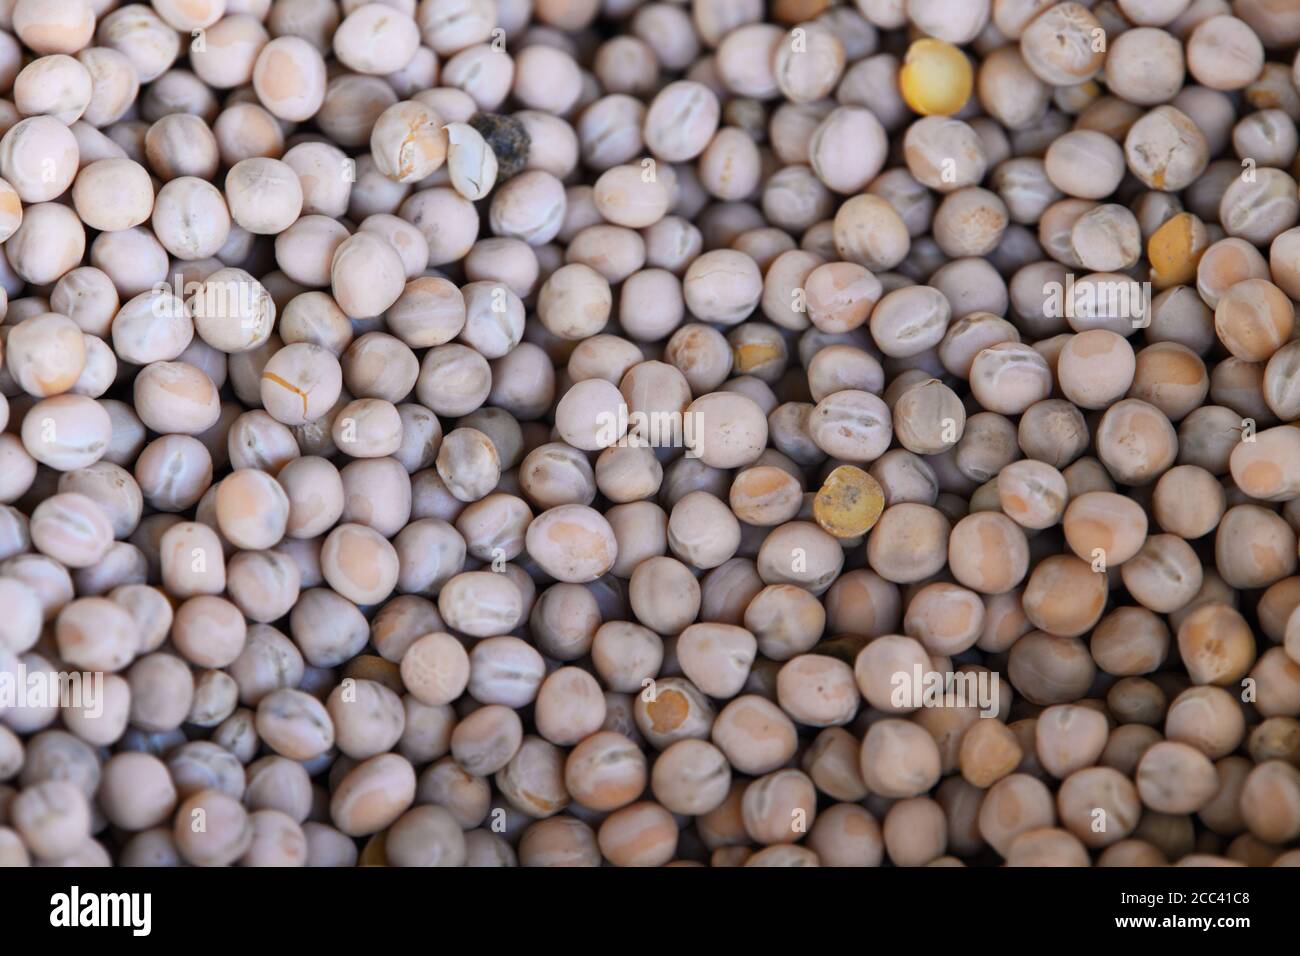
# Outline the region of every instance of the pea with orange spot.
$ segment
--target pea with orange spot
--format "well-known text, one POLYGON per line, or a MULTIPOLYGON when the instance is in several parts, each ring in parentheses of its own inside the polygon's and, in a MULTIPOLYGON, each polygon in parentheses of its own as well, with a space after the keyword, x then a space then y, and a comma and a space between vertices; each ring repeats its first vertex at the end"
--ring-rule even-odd
POLYGON ((970 97, 973 89, 974 75, 969 61, 960 48, 941 40, 927 37, 916 40, 909 48, 899 73, 899 87, 906 104, 921 115, 951 115, 960 110, 970 97))
POLYGON ((1234 356, 1248 362, 1265 362, 1291 337, 1295 322, 1295 310, 1288 296, 1274 284, 1263 279, 1248 278, 1233 285, 1223 294, 1215 308, 1215 330, 1221 342, 1234 356))
MULTIPOLYGON (((1089 563, 1068 555, 1055 555, 1040 562, 1029 576, 1022 599, 1026 616, 1038 629, 1056 637, 1076 637, 1088 631, 1102 616, 1108 595, 1107 575, 1093 570, 1089 563)), ((1011 664, 1011 680, 1016 685, 1016 667, 1011 664)))
POLYGON ((1239 504, 1231 507, 1224 514, 1215 535, 1215 565, 1222 579, 1229 587, 1240 590, 1267 587, 1287 576, 1295 574, 1297 566, 1297 534, 1283 517, 1275 511, 1252 504, 1239 504))
POLYGON ((600 513, 583 505, 567 504, 545 511, 530 524, 526 536, 526 546, 530 554, 546 572, 559 580, 572 583, 584 583, 597 579, 613 565, 617 554, 617 543, 610 525, 600 513))
POLYGON ((814 268, 807 277, 804 284, 808 317, 817 328, 828 333, 848 332, 863 325, 884 293, 883 284, 867 268, 855 262, 829 262, 814 268))
POLYGON ((220 416, 220 401, 217 387, 202 370, 183 362, 155 362, 145 367, 137 376, 132 386, 136 412, 147 427, 163 434, 200 434, 215 425, 220 416))
POLYGON ((1095 442, 1098 457, 1114 480, 1124 485, 1148 485, 1173 464, 1178 455, 1178 439, 1173 425, 1160 409, 1144 401, 1129 398, 1118 402, 1105 411, 1096 427, 1095 442))
POLYGON ((290 507, 288 495, 274 477, 263 471, 251 468, 235 469, 216 486, 215 513, 218 526, 223 536, 237 547, 252 550, 270 549, 283 538, 287 524, 290 507))
POLYGON ((1196 288, 1205 304, 1212 309, 1217 309, 1218 303, 1228 290, 1249 279, 1268 279, 1270 275, 1270 264, 1253 244, 1236 237, 1228 237, 1218 241, 1209 248, 1198 263, 1196 288))
POLYGON ((813 505, 813 517, 823 530, 840 539, 860 537, 874 526, 884 509, 884 493, 879 483, 865 471, 850 465, 843 465, 836 468, 829 474, 816 495, 813 505))
MULTIPOLYGON (((535 822, 524 830, 518 843, 518 862, 520 866, 536 867, 567 866, 600 866, 601 854, 596 841, 596 834, 587 824, 573 817, 562 815, 535 822)), ((483 833, 482 828, 466 834, 483 833)))
POLYGON ((654 729, 661 732, 671 732, 681 726, 686 715, 688 707, 686 699, 680 692, 668 688, 661 698, 656 694, 648 701, 645 710, 646 718, 654 729))
POLYGON ((677 825, 671 814, 660 805, 651 801, 645 801, 617 810, 604 820, 598 829, 598 842, 602 855, 615 866, 661 866, 670 861, 676 852, 678 835, 677 825))
POLYGON ((733 481, 729 493, 729 504, 736 517, 747 524, 768 527, 785 523, 797 515, 802 505, 803 489, 799 479, 783 468, 773 465, 757 465, 739 472, 733 481))
POLYGON ((1002 512, 1024 528, 1041 530, 1055 525, 1064 513, 1069 496, 1068 485, 1063 475, 1048 463, 1034 459, 1022 459, 1004 466, 997 476, 997 490, 1002 512))
POLYGON ((1209 390, 1210 381, 1204 361, 1191 348, 1176 342, 1156 342, 1141 349, 1136 355, 1134 376, 1128 393, 1129 397, 1144 401, 1158 409, 1172 422, 1179 422, 1201 405, 1209 390))
POLYGON ((1014 771, 1023 758, 1023 751, 1013 731, 999 720, 979 720, 963 735, 959 750, 959 765, 962 777, 974 786, 985 789, 1014 771))
MULTIPOLYGON (((908 605, 904 620, 905 632, 919 639, 931 654, 952 655, 961 653, 974 645, 982 633, 986 608, 976 591, 945 582, 932 582, 917 591, 908 605)), ((1019 529, 1011 526, 1014 534, 1020 535, 1019 529)))
POLYGON ((1143 606, 1159 613, 1172 613, 1187 605, 1201 589, 1204 573, 1197 554, 1187 542, 1172 533, 1149 537, 1140 552, 1121 567, 1121 578, 1130 595, 1143 606))
POLYGON ((680 677, 660 677, 645 684, 645 689, 637 696, 633 708, 633 718, 640 733, 657 749, 661 750, 678 740, 690 738, 705 739, 714 723, 715 713, 713 706, 701 690, 688 680, 680 677))
POLYGON ((712 742, 725 754, 732 767, 741 773, 755 776, 769 773, 783 766, 796 752, 798 743, 797 730, 793 721, 774 702, 752 694, 736 697, 720 712, 711 729, 712 742))
POLYGON ((21 226, 23 211, 21 200, 16 190, 7 180, 0 179, 0 241, 7 239, 21 226))
POLYGON ((1252 498, 1269 501, 1288 501, 1300 495, 1300 429, 1291 424, 1263 430, 1256 434, 1253 441, 1240 443, 1233 449, 1229 462, 1232 477, 1238 488, 1252 498))
POLYGON ((29 395, 40 398, 60 394, 72 388, 85 368, 87 357, 84 335, 76 324, 66 316, 51 312, 39 312, 8 327, 4 367, 15 384, 29 395))
POLYGON ((335 592, 362 606, 378 604, 390 595, 396 586, 399 573, 399 565, 397 551, 381 534, 366 525, 345 523, 337 526, 325 539, 322 545, 320 561, 322 574, 335 592))
POLYGON ((624 735, 610 731, 600 731, 582 740, 567 756, 564 769, 565 789, 579 805, 594 811, 611 811, 631 803, 643 792, 647 779, 647 768, 644 753, 624 735))
POLYGON ((1169 219, 1150 236, 1147 246, 1148 258, 1151 264, 1151 281, 1156 289, 1163 290, 1176 285, 1188 285, 1194 282, 1201 257, 1210 245, 1209 232, 1203 221, 1192 213, 1182 212, 1169 219))
POLYGON ((999 594, 1008 592, 1022 581, 1028 572, 1030 558, 1028 541, 1020 525, 1001 512, 990 510, 973 512, 956 523, 947 542, 948 563, 954 577, 964 586, 982 594, 999 594))
POLYGON ((300 122, 309 119, 319 110, 325 99, 327 82, 325 62, 321 54, 312 44, 298 36, 278 36, 266 44, 258 55, 253 68, 252 85, 261 103, 277 118, 290 122, 300 122))
POLYGON ((1109 492, 1088 492, 1072 500, 1065 511, 1062 523, 1067 544, 1080 558, 1090 562, 1100 555, 1107 565, 1119 565, 1136 554, 1145 539, 1148 525, 1146 514, 1138 503, 1120 494, 1109 492))

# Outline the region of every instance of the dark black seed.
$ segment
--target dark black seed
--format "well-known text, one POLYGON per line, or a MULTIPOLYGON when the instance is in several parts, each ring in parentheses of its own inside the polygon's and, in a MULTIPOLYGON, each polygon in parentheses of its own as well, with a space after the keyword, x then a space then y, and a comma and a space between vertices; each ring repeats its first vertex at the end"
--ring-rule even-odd
POLYGON ((512 177, 524 169, 530 149, 530 137, 523 123, 514 117, 501 114, 480 112, 471 117, 469 124, 482 135, 496 156, 498 163, 498 181, 512 177))

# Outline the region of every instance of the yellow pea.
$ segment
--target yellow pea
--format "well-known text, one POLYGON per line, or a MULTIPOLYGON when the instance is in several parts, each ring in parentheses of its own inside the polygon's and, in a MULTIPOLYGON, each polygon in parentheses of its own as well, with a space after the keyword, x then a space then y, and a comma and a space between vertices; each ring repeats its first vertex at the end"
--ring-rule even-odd
POLYGON ((973 73, 969 60, 958 47, 943 41, 927 37, 914 41, 909 48, 899 75, 900 90, 905 101, 912 110, 923 115, 950 115, 959 111, 971 95, 973 87, 973 73))
POLYGON ((1203 222, 1191 213, 1183 212, 1172 217, 1157 229, 1148 240, 1148 258, 1151 265, 1151 281, 1156 288, 1162 290, 1178 284, 1194 284, 1200 259, 1209 244, 1209 234, 1203 222))
POLYGON ((884 508, 884 493, 878 482, 866 472, 854 466, 843 465, 834 469, 827 477, 814 498, 813 507, 814 520, 826 531, 837 538, 854 538, 863 535, 875 525, 884 508))
POLYGON ((733 350, 735 368, 743 374, 747 374, 760 367, 781 358, 781 350, 775 345, 764 342, 752 342, 736 346, 733 350))

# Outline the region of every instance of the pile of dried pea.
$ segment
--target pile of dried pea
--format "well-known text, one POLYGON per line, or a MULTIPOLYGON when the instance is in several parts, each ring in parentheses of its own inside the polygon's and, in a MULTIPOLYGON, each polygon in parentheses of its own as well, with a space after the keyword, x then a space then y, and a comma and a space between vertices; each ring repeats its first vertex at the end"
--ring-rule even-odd
POLYGON ((1300 865, 1300 225, 1300 7, 1292 0, 228 0, 0 0, 0 865, 509 866, 1300 865))

